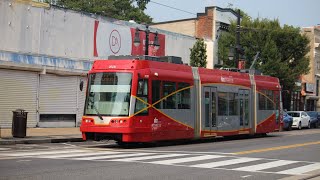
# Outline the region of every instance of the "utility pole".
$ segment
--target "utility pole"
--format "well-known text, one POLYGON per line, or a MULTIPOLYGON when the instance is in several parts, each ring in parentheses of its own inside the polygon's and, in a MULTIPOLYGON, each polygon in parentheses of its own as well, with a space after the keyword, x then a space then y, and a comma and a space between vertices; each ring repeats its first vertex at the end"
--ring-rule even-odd
POLYGON ((236 32, 236 43, 235 56, 236 64, 236 68, 240 68, 238 67, 239 65, 239 52, 241 51, 240 38, 240 9, 238 9, 237 21, 236 32))

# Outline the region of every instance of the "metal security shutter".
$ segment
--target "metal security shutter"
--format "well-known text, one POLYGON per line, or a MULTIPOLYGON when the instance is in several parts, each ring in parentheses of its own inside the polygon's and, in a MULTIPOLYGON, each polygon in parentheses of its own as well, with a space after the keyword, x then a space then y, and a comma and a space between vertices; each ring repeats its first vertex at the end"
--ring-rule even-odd
POLYGON ((11 128, 12 124, 12 111, 16 109, 23 109, 28 112, 27 119, 27 127, 35 127, 37 122, 37 116, 36 111, 37 103, 36 99, 37 95, 38 73, 34 72, 14 70, 4 69, 0 69, 0 126, 3 128, 11 128))
POLYGON ((39 112, 40 116, 39 121, 39 127, 76 127, 77 103, 77 99, 78 81, 78 76, 61 76, 50 74, 40 75, 39 105, 39 112))
POLYGON ((85 77, 78 77, 79 81, 78 83, 79 83, 77 88, 78 92, 78 103, 77 120, 77 126, 80 126, 81 120, 83 115, 85 100, 85 96, 87 84, 87 78, 85 77), (81 92, 79 86, 81 81, 83 81, 83 89, 81 92))

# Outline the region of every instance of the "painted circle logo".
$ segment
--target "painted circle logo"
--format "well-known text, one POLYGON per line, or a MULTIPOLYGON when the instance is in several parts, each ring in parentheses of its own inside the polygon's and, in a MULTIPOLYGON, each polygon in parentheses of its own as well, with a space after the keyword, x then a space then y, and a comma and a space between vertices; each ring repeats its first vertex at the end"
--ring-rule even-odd
POLYGON ((120 34, 117 30, 113 30, 110 34, 109 41, 110 50, 115 54, 116 54, 120 51, 121 47, 121 38, 120 34))

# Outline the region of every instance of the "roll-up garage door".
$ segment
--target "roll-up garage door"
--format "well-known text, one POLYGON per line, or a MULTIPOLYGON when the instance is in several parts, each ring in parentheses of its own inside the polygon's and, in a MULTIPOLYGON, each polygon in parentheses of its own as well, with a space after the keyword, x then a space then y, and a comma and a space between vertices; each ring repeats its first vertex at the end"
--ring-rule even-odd
POLYGON ((39 121, 39 127, 76 127, 77 111, 77 107, 78 95, 77 95, 79 88, 78 84, 79 80, 77 76, 60 76, 52 74, 45 74, 40 76, 39 104, 39 112, 40 116, 39 121))
POLYGON ((18 109, 23 109, 28 112, 27 119, 27 127, 35 127, 37 123, 37 113, 36 115, 37 98, 38 73, 34 72, 26 71, 12 70, 4 69, 0 69, 0 123, 1 127, 6 128, 11 128, 12 124, 12 111, 18 109))

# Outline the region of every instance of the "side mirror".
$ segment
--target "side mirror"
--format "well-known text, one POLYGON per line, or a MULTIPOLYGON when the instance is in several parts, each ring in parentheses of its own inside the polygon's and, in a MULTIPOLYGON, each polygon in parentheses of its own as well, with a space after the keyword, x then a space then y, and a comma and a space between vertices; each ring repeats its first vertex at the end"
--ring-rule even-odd
POLYGON ((82 81, 81 80, 79 87, 80 91, 84 90, 83 89, 84 82, 82 81))

